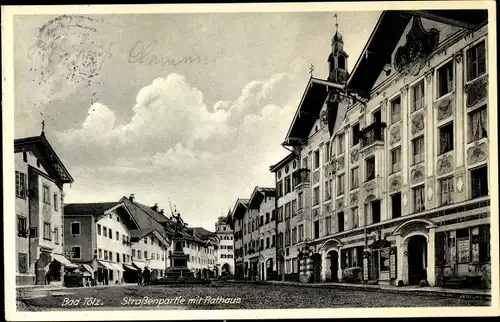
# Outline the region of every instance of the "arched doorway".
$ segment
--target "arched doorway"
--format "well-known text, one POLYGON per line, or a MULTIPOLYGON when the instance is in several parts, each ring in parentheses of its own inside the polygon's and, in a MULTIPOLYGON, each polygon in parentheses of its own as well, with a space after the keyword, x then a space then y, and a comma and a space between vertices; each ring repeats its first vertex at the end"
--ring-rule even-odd
POLYGON ((421 280, 426 280, 427 278, 426 270, 427 266, 427 240, 425 236, 421 235, 415 235, 408 238, 408 279, 409 285, 418 285, 421 280))
POLYGON ((316 253, 311 256, 312 262, 312 269, 311 282, 313 283, 317 283, 321 282, 321 266, 322 264, 321 255, 317 253, 316 253))
POLYGON ((328 272, 326 280, 329 281, 333 282, 337 282, 338 280, 338 253, 336 250, 332 250, 328 252, 327 259, 327 268, 328 272))
POLYGON ((267 280, 272 280, 274 279, 273 274, 273 260, 274 259, 270 258, 266 261, 266 276, 267 280))
POLYGON ((230 265, 227 263, 226 263, 222 265, 221 272, 222 275, 229 275, 230 273, 230 265))

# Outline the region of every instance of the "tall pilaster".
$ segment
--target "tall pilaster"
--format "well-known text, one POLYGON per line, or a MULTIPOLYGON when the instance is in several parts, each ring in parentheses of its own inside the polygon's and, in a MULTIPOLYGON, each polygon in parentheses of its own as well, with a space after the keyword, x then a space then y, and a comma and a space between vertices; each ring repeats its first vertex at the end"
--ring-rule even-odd
POLYGON ((465 148, 467 132, 467 125, 466 110, 464 106, 464 85, 463 72, 462 51, 459 51, 454 55, 455 59, 455 69, 456 81, 455 85, 456 89, 455 98, 455 129, 454 133, 455 139, 455 160, 457 168, 465 165, 465 148))
POLYGON ((426 72, 425 77, 426 90, 425 91, 425 97, 426 103, 424 107, 425 117, 425 134, 424 141, 425 139, 426 162, 427 176, 433 176, 434 174, 435 160, 436 158, 433 147, 435 143, 434 140, 435 136, 434 133, 436 131, 434 121, 435 117, 434 116, 433 99, 434 95, 433 90, 434 68, 433 68, 426 72))
POLYGON ((428 254, 427 277, 427 281, 431 287, 435 285, 435 279, 436 275, 435 268, 435 227, 430 227, 432 228, 429 228, 428 240, 427 249, 428 254))
POLYGON ((436 126, 436 121, 434 105, 434 68, 432 68, 425 73, 425 82, 426 88, 425 93, 426 106, 424 107, 425 123, 424 135, 425 149, 426 154, 425 159, 426 178, 425 193, 425 205, 426 209, 434 208, 436 204, 436 198, 438 189, 435 176, 436 151, 435 147, 437 143, 436 140, 437 136, 436 133, 438 130, 436 126))
POLYGON ((410 103, 409 86, 405 85, 401 90, 401 120, 402 124, 401 129, 401 139, 402 175, 402 185, 401 190, 402 202, 403 206, 402 215, 406 215, 410 212, 409 201, 409 174, 411 161, 412 151, 412 147, 410 137, 409 114, 410 107, 410 103))

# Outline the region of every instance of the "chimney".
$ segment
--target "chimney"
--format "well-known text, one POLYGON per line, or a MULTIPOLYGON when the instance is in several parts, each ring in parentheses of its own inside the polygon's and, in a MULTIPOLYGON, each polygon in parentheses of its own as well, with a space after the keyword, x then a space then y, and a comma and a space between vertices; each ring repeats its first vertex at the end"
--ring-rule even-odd
POLYGON ((133 192, 131 195, 130 193, 129 200, 132 202, 134 202, 135 198, 135 196, 133 192))
POLYGON ((161 209, 160 212, 161 215, 164 215, 164 209, 161 209))
POLYGON ((155 211, 158 212, 158 203, 155 203, 153 207, 151 208, 155 211))

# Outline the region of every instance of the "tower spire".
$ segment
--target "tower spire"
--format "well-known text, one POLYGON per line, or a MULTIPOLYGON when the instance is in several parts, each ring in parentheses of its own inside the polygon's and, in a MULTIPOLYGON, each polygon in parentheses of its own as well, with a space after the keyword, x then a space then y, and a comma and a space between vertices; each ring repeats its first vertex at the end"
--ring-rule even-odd
POLYGON ((333 18, 335 18, 335 32, 331 40, 331 52, 328 59, 329 65, 329 80, 338 83, 344 83, 346 80, 348 75, 347 72, 347 60, 348 56, 344 49, 344 44, 343 37, 338 30, 338 13, 334 13, 333 18))
POLYGON ((41 135, 42 136, 46 135, 45 134, 44 132, 45 124, 44 118, 41 123, 42 126, 41 135))

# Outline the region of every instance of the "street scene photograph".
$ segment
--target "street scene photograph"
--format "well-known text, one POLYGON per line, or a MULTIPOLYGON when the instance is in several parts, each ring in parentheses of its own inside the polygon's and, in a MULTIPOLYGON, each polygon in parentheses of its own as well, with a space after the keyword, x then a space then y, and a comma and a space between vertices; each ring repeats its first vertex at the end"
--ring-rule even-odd
POLYGON ((235 5, 228 10, 167 6, 161 11, 139 12, 138 7, 95 8, 50 12, 2 7, 2 30, 3 64, 13 68, 1 73, 10 89, 4 96, 4 128, 5 251, 5 280, 11 312, 31 312, 199 310, 279 310, 308 309, 425 308, 442 315, 493 309, 497 306, 498 277, 497 152, 495 35, 494 5, 479 1, 454 8, 431 9, 360 4, 331 4, 320 9, 282 10, 235 5))

